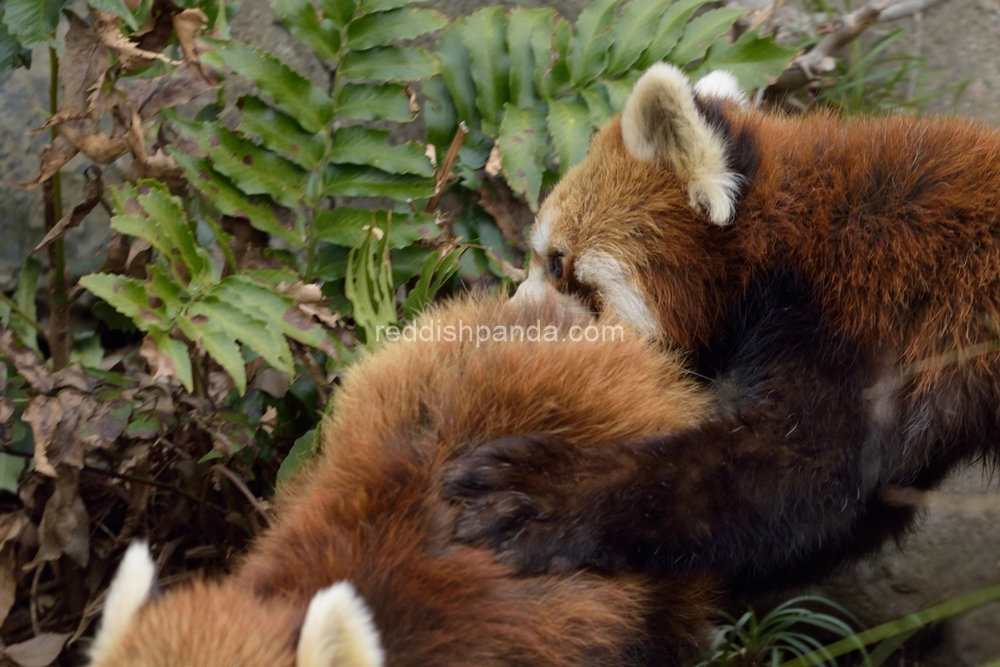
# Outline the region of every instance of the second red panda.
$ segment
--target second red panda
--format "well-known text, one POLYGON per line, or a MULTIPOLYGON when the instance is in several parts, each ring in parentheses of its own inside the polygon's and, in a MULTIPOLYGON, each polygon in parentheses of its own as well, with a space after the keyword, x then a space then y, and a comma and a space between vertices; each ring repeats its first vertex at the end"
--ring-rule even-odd
POLYGON ((550 305, 506 304, 471 299, 429 313, 416 326, 471 326, 464 339, 391 343, 352 368, 336 398, 336 410, 323 431, 322 455, 289 483, 279 498, 277 526, 256 541, 235 574, 220 583, 199 583, 153 596, 154 568, 144 547, 132 547, 110 591, 101 628, 92 648, 92 667, 381 667, 537 666, 558 667, 607 667, 625 665, 672 665, 707 639, 716 593, 712 578, 611 576, 590 572, 520 577, 487 550, 452 542, 456 508, 442 496, 443 472, 454 457, 512 435, 557 436, 580 452, 601 442, 679 430, 697 422, 709 408, 706 394, 695 386, 672 355, 659 354, 644 341, 618 328, 615 340, 568 342, 574 328, 594 324, 590 318, 560 315, 550 305), (534 325, 563 342, 511 342, 534 325), (508 343, 480 339, 480 328, 509 332, 508 343))

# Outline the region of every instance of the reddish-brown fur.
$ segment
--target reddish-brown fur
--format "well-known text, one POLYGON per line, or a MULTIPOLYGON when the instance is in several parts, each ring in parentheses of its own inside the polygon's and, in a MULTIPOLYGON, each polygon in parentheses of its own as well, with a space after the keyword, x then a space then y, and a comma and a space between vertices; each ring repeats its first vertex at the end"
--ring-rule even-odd
MULTIPOLYGON (((689 381, 674 357, 654 352, 647 343, 619 331, 617 342, 530 343, 425 342, 395 343, 369 356, 351 371, 336 397, 334 414, 323 429, 323 453, 286 486, 280 497, 278 525, 257 541, 236 574, 220 587, 199 584, 151 603, 139 615, 136 629, 115 656, 146 656, 128 664, 292 666, 298 626, 314 593, 343 579, 351 582, 372 613, 389 666, 541 665, 566 667, 673 664, 679 654, 706 640, 715 586, 707 577, 651 579, 642 575, 602 576, 591 572, 520 577, 484 549, 456 544, 451 539, 457 509, 440 496, 441 475, 450 459, 494 438, 529 432, 560 436, 572 447, 586 448, 603 441, 676 430, 697 422, 709 407, 705 395, 689 381), (187 658, 215 639, 209 662, 187 658), (261 659, 240 658, 250 649, 263 651, 261 659)), ((479 326, 557 324, 563 336, 571 324, 589 325, 593 320, 557 315, 552 306, 518 306, 473 299, 431 313, 421 321, 479 326)), ((125 665, 125 658, 105 660, 102 665, 125 665)))
MULTIPOLYGON (((719 402, 711 418, 684 433, 637 442, 613 441, 577 456, 559 456, 558 439, 509 439, 472 452, 454 467, 448 491, 465 504, 458 536, 472 543, 489 544, 524 571, 550 571, 587 565, 619 571, 670 572, 722 571, 755 588, 811 578, 846 560, 870 553, 911 526, 913 511, 886 503, 885 491, 899 486, 932 487, 964 459, 1000 456, 1000 355, 997 350, 1000 308, 1000 131, 970 120, 894 117, 844 120, 825 113, 794 117, 743 108, 732 100, 696 99, 701 116, 725 144, 730 168, 744 179, 730 224, 718 225, 692 206, 689 190, 661 151, 656 161, 638 160, 623 141, 621 119, 613 120, 595 136, 586 159, 568 173, 541 207, 526 298, 553 288, 600 311, 619 311, 641 326, 648 309, 660 339, 691 353, 691 363, 708 377, 719 402), (597 256, 622 269, 624 276, 574 269, 597 256)), ((664 133, 651 144, 677 151, 678 136, 668 132, 670 88, 656 89, 660 68, 633 92, 637 132, 664 133)))
POLYGON ((865 348, 890 354, 893 361, 909 364, 996 338, 984 318, 997 318, 1000 303, 1000 132, 969 119, 937 119, 903 116, 845 121, 824 113, 795 118, 749 110, 727 103, 723 109, 733 137, 748 137, 759 157, 731 227, 718 228, 689 207, 686 191, 669 167, 637 161, 626 152, 618 119, 610 123, 594 138, 588 157, 563 180, 544 206, 558 209, 551 237, 561 239, 573 254, 598 244, 623 261, 645 287, 666 338, 687 348, 710 341, 724 313, 754 279, 773 270, 794 270, 815 287, 832 325, 865 348))

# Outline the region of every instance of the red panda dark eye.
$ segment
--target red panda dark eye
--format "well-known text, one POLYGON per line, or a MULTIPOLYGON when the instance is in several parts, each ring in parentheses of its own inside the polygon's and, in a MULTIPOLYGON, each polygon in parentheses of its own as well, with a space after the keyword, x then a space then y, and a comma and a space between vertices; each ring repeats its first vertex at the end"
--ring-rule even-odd
POLYGON ((563 272, 563 253, 554 253, 549 260, 549 272, 552 277, 558 280, 562 278, 563 272))

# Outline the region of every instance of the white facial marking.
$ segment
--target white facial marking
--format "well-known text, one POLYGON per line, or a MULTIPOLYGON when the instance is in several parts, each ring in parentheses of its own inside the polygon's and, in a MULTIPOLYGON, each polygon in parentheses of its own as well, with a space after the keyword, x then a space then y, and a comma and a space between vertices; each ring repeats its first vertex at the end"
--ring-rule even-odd
POLYGON ((542 213, 532 231, 531 238, 531 245, 532 251, 540 257, 544 257, 550 252, 550 242, 552 222, 558 213, 552 209, 548 209, 542 213))
POLYGON ((517 303, 541 300, 547 292, 555 290, 550 286, 545 277, 545 269, 537 263, 532 263, 527 279, 519 285, 511 301, 517 303))
POLYGON ((149 597, 155 582, 155 567, 146 542, 133 542, 128 548, 109 588, 104 606, 100 628, 90 649, 91 662, 99 660, 117 640, 126 634, 137 613, 149 597))
POLYGON ((701 78, 694 86, 694 91, 697 96, 703 98, 712 98, 733 101, 744 107, 748 106, 749 102, 737 79, 730 72, 722 70, 716 70, 701 78))
POLYGON ((310 603, 301 632, 297 650, 297 667, 381 667, 384 663, 384 652, 370 611, 350 583, 343 581, 316 593, 310 603))
POLYGON ((601 297, 603 302, 611 309, 618 318, 631 324, 639 332, 645 334, 654 334, 657 329, 656 319, 646 304, 643 293, 619 263, 612 256, 602 252, 590 252, 579 257, 575 264, 575 277, 581 282, 595 289, 601 297))

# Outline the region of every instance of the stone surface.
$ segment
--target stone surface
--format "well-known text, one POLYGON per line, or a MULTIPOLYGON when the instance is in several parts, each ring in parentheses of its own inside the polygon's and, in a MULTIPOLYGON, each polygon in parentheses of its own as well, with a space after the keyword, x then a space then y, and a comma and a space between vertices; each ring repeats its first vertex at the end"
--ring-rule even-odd
MULTIPOLYGON (((900 548, 894 545, 887 546, 879 557, 856 565, 834 576, 817 589, 819 593, 842 604, 854 613, 869 627, 896 619, 971 591, 1000 582, 1000 498, 995 483, 991 487, 981 465, 977 464, 952 476, 940 490, 948 494, 950 500, 973 499, 973 503, 985 500, 990 511, 982 512, 970 507, 929 510, 900 548)), ((917 657, 917 664, 926 667, 977 667, 1000 657, 1000 603, 992 603, 968 614, 942 623, 941 627, 922 642, 928 654, 917 657)))

